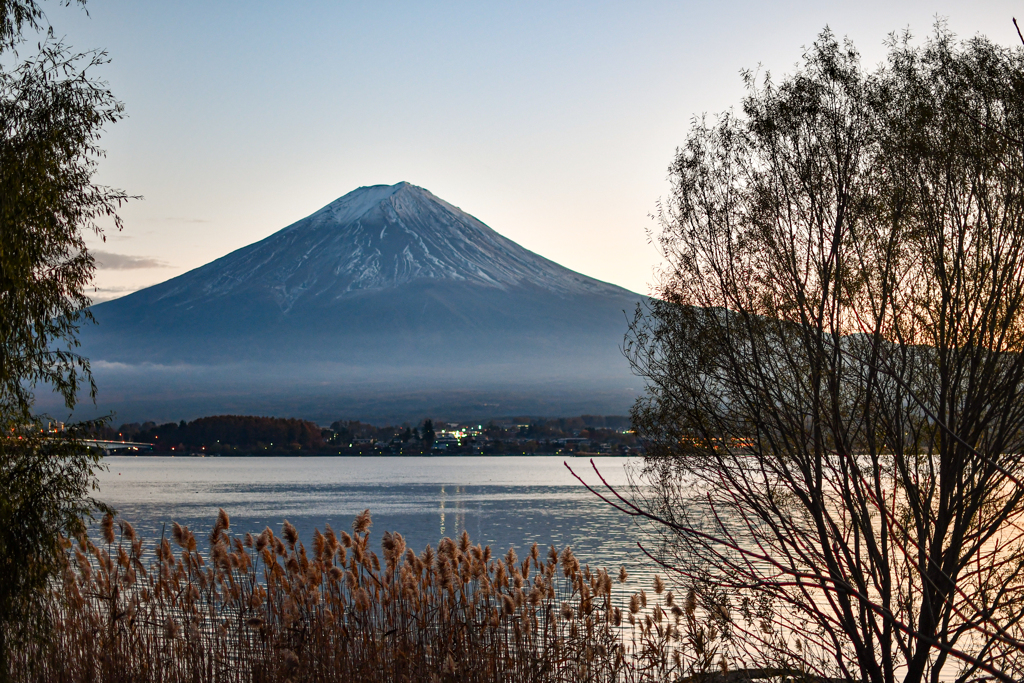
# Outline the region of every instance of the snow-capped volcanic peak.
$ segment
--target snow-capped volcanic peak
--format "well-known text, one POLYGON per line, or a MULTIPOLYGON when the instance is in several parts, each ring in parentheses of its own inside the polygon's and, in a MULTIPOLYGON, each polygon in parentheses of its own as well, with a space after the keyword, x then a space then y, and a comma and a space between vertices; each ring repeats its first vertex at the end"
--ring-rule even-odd
POLYGON ((535 286, 561 296, 580 294, 622 294, 623 290, 559 266, 505 238, 479 220, 416 186, 403 182, 392 186, 378 185, 356 189, 318 211, 267 238, 169 282, 163 297, 210 298, 254 288, 270 289, 286 311, 300 299, 314 296, 319 302, 389 288, 419 280, 445 280, 496 288, 535 286))
POLYGON ((231 413, 306 415, 328 421, 343 415, 401 421, 450 410, 452 414, 618 414, 633 400, 635 379, 619 349, 626 329, 625 314, 644 300, 639 294, 578 274, 519 246, 466 213, 409 183, 359 188, 271 236, 182 275, 92 308, 97 324, 82 330, 82 353, 92 359, 100 391, 99 415, 113 409, 129 420, 231 413))

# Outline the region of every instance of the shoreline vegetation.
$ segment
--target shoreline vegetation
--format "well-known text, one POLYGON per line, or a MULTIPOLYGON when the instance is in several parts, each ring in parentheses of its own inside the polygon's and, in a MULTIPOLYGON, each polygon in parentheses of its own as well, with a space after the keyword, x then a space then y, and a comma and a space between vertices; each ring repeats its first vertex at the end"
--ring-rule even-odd
MULTIPOLYGON (((108 361, 158 361, 162 329, 186 339, 209 333, 228 340, 205 349, 232 359, 254 342, 252 312, 287 295, 286 326, 259 324, 259 338, 327 340, 330 354, 284 353, 287 360, 325 358, 341 367, 390 365, 389 348, 376 343, 397 329, 441 373, 446 358, 477 376, 475 357, 498 373, 583 375, 600 386, 618 347, 642 387, 628 417, 533 418, 386 426, 339 419, 327 428, 301 419, 222 415, 175 423, 50 425, 35 415, 35 391, 51 392, 72 415, 79 400, 99 395, 81 327, 97 321, 88 294, 103 253, 89 246, 123 227, 119 211, 134 195, 96 183, 102 133, 126 111, 97 73, 110 61, 103 50, 74 50, 49 23, 38 0, 0 0, 0 413, 0 682, 111 683, 461 682, 777 683, 1021 682, 1024 676, 1024 224, 1024 51, 976 36, 960 41, 941 17, 922 42, 907 29, 888 35, 883 62, 867 68, 852 42, 824 28, 792 73, 773 80, 765 70, 744 71, 741 103, 717 116, 697 116, 669 165, 669 195, 658 203, 649 239, 663 257, 650 292, 626 318, 622 346, 536 342, 557 326, 572 340, 604 325, 588 302, 613 295, 607 286, 476 229, 450 206, 400 185, 384 189, 393 210, 416 203, 404 232, 439 252, 456 249, 442 270, 385 267, 378 257, 387 253, 408 265, 408 251, 323 248, 321 224, 307 248, 271 248, 229 277, 207 278, 209 292, 177 299, 185 319, 153 299, 131 316, 108 361), (463 535, 416 553, 392 530, 371 550, 368 509, 344 532, 314 530, 308 548, 287 520, 281 532, 235 533, 223 509, 205 539, 177 523, 157 540, 144 538, 95 498, 102 455, 123 449, 165 455, 643 455, 643 465, 623 492, 579 483, 634 523, 641 551, 676 584, 633 590, 624 570, 591 569, 567 547, 496 553, 463 535), (327 293, 369 295, 380 303, 320 312, 327 293), (358 252, 363 263, 347 285, 336 266, 358 252), (482 332, 478 339, 446 324, 450 312, 482 332), (456 217, 459 227, 434 221, 436 211, 456 217), (490 300, 496 282, 512 297, 490 300), (359 320, 382 323, 377 335, 359 320)), ((299 387, 303 374, 285 367, 274 374, 299 387)), ((377 217, 343 199, 346 215, 377 217)), ((270 374, 246 391, 267 392, 270 374)))
POLYGON ((460 455, 537 455, 642 456, 642 448, 625 416, 584 416, 565 418, 516 417, 473 422, 442 422, 425 419, 416 424, 380 427, 354 420, 337 420, 328 427, 321 427, 310 421, 292 418, 220 415, 158 425, 153 422, 123 424, 117 427, 98 425, 90 434, 108 454, 120 451, 132 454, 274 456, 292 455, 329 456, 401 455, 405 456, 460 455), (134 445, 120 446, 124 441, 134 445))
POLYGON ((370 513, 359 514, 349 532, 315 531, 308 550, 287 520, 279 537, 269 528, 258 534, 232 534, 228 515, 221 510, 203 553, 192 531, 178 525, 151 550, 129 523, 107 515, 98 527, 102 538, 66 540, 67 565, 43 598, 53 637, 15 652, 11 662, 14 680, 135 682, 139 681, 604 681, 725 680, 732 659, 728 612, 698 606, 695 595, 675 596, 657 576, 651 590, 626 591, 626 570, 611 573, 582 564, 570 548, 542 550, 535 543, 521 559, 513 548, 499 557, 488 547, 473 545, 467 533, 415 553, 398 533, 384 532, 378 553, 370 549, 370 513))

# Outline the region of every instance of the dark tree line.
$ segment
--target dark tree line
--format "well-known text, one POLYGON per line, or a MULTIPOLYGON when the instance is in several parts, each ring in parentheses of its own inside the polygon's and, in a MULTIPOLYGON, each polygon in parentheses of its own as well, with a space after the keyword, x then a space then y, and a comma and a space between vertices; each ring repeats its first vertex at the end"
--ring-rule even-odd
POLYGON ((314 423, 300 419, 229 415, 198 418, 190 422, 167 423, 137 432, 132 438, 136 441, 154 444, 156 450, 165 451, 182 446, 189 449, 212 448, 217 446, 247 449, 272 445, 287 448, 297 446, 304 449, 314 449, 325 445, 321 428, 314 423))
MULTIPOLYGON (((321 429, 311 422, 297 419, 224 415, 200 418, 190 422, 182 421, 159 424, 152 422, 123 424, 116 428, 103 424, 95 425, 90 434, 92 438, 153 443, 161 452, 176 448, 228 453, 247 451, 287 452, 293 444, 304 450, 333 454, 350 450, 366 451, 367 444, 392 446, 392 450, 408 449, 429 452, 440 430, 449 428, 428 418, 421 421, 415 426, 405 423, 400 426, 380 426, 356 420, 337 420, 327 429, 321 429)), ((585 416, 557 418, 515 417, 500 425, 493 421, 475 425, 480 433, 479 439, 467 439, 463 447, 448 452, 471 453, 474 446, 487 441, 487 453, 517 452, 523 441, 533 442, 528 451, 543 450, 544 444, 567 438, 584 439, 590 442, 632 447, 636 445, 636 438, 624 430, 630 424, 627 416, 585 416), (508 448, 498 446, 507 442, 508 448)), ((467 432, 470 425, 460 425, 467 432)))

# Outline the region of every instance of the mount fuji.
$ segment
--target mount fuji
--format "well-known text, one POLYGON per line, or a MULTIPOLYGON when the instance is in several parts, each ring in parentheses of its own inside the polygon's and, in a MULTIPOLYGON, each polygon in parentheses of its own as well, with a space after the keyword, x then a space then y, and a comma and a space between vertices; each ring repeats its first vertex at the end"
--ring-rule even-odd
POLYGON ((458 419, 517 414, 620 414, 630 407, 638 385, 620 351, 627 320, 643 296, 569 270, 522 247, 468 214, 419 187, 406 183, 359 188, 273 235, 177 277, 91 309, 98 324, 82 330, 82 353, 91 360, 99 391, 94 412, 116 411, 118 419, 178 419, 219 412, 286 414, 328 421, 342 417, 381 420, 415 419, 428 415, 458 419))

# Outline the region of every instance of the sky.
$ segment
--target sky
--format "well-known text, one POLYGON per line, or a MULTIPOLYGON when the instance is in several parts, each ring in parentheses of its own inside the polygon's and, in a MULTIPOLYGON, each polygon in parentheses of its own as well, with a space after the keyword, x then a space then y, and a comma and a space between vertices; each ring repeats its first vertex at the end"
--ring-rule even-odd
POLYGON ((790 73, 824 27, 853 40, 868 67, 881 63, 888 34, 906 29, 923 39, 939 17, 961 38, 982 34, 1005 46, 1020 43, 1010 18, 1021 3, 948 1, 633 2, 380 2, 220 0, 156 2, 89 0, 86 11, 47 0, 42 3, 56 35, 78 49, 104 48, 112 61, 95 71, 125 105, 127 117, 105 131, 97 181, 143 197, 123 208, 124 230, 88 242, 99 263, 94 301, 105 300, 166 280, 267 236, 358 187, 408 181, 465 210, 514 241, 569 268, 641 293, 650 293, 660 257, 650 238, 659 201, 669 193, 668 166, 695 118, 737 108, 744 91, 740 73, 746 69, 778 78, 790 73))

